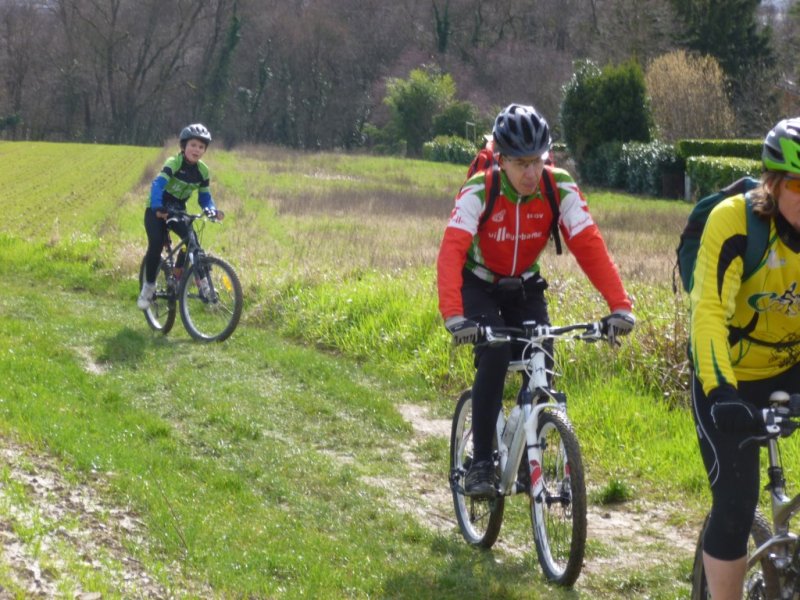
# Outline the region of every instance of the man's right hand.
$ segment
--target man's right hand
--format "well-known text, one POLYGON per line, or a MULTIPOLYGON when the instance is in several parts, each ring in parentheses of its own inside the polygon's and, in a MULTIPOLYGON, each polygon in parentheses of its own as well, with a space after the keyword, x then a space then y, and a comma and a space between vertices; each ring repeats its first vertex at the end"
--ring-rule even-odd
POLYGON ((481 328, 479 324, 460 315, 448 318, 445 322, 445 326, 451 334, 453 338, 453 344, 458 345, 472 343, 476 342, 479 336, 481 328))
POLYGON ((711 391, 708 399, 712 402, 711 411, 711 416, 718 430, 724 433, 737 433, 741 434, 750 433, 765 433, 764 419, 760 410, 751 403, 741 400, 733 387, 728 385, 723 385, 711 391))

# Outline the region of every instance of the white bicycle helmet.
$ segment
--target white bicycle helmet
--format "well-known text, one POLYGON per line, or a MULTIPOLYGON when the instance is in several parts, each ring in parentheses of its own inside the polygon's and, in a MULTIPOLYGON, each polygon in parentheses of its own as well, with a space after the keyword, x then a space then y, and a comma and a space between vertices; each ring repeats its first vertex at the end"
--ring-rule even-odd
POLYGON ((182 149, 190 139, 199 139, 208 145, 213 140, 209 131, 202 123, 194 123, 196 124, 191 124, 185 127, 181 130, 179 138, 182 149))

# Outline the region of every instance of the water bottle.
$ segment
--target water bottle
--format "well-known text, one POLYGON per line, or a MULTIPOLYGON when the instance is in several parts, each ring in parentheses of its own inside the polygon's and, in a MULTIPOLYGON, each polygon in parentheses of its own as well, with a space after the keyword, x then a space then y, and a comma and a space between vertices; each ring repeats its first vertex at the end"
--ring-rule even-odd
POLYGON ((515 432, 519 423, 522 412, 522 408, 517 404, 512 410, 506 422, 502 437, 503 444, 506 446, 510 446, 515 432))

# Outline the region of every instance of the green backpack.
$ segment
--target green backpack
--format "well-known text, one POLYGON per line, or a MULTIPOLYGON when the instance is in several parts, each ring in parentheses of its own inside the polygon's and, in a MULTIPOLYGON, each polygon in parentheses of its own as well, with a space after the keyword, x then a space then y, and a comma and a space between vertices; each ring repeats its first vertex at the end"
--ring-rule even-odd
MULTIPOLYGON (((683 288, 687 292, 691 291, 693 284, 693 273, 702 234, 705 224, 712 209, 723 200, 728 197, 748 192, 759 185, 759 180, 749 177, 744 177, 715 193, 702 198, 695 205, 681 234, 677 251, 677 260, 676 267, 679 273, 683 288)), ((769 223, 759 218, 753 211, 749 197, 747 197, 746 207, 747 215, 747 242, 745 255, 743 258, 744 266, 743 281, 753 274, 760 264, 769 242, 769 223)), ((673 278, 673 289, 677 290, 673 278)))

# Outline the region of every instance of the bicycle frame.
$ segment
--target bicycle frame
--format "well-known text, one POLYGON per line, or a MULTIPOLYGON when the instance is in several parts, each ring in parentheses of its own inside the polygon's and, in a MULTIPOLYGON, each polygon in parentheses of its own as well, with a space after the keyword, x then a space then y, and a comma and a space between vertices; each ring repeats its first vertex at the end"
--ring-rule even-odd
POLYGON ((770 438, 767 443, 769 465, 768 470, 769 482, 766 487, 770 492, 770 501, 772 513, 773 536, 753 552, 748 558, 748 569, 754 567, 756 563, 766 557, 772 562, 779 571, 783 571, 792 563, 793 557, 788 550, 795 547, 799 535, 789 532, 789 521, 800 506, 800 494, 790 498, 785 494, 785 481, 778 451, 778 441, 774 438, 770 438))
MULTIPOLYGON (((178 243, 173 246, 171 234, 174 232, 168 228, 167 235, 164 247, 167 253, 167 261, 171 268, 174 268, 175 258, 182 248, 186 248, 186 257, 193 266, 195 264, 197 254, 204 251, 200 245, 197 233, 194 228, 194 221, 203 216, 186 214, 183 218, 189 227, 187 237, 179 239, 178 243)), ((177 220, 177 217, 171 217, 167 221, 168 224, 171 220, 177 220)))
MULTIPOLYGON (((520 402, 521 414, 508 446, 503 440, 507 423, 503 410, 499 412, 496 426, 499 460, 501 474, 498 490, 499 495, 510 495, 524 491, 527 486, 517 486, 518 470, 523 454, 527 450, 528 467, 531 479, 529 489, 531 497, 536 498, 542 491, 542 454, 537 435, 540 417, 544 410, 558 411, 566 419, 566 394, 550 390, 547 377, 546 360, 547 353, 543 345, 544 339, 555 338, 574 329, 588 328, 586 324, 557 328, 546 326, 537 327, 532 337, 526 341, 530 354, 525 358, 513 361, 509 365, 508 372, 525 372, 530 376, 520 402)), ((507 342, 507 337, 496 337, 488 330, 486 339, 490 344, 496 341, 507 342)), ((595 328, 586 336, 600 336, 600 324, 588 324, 595 328)))

